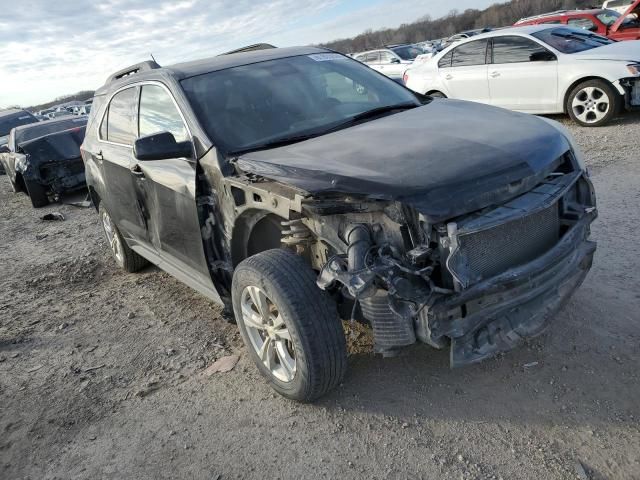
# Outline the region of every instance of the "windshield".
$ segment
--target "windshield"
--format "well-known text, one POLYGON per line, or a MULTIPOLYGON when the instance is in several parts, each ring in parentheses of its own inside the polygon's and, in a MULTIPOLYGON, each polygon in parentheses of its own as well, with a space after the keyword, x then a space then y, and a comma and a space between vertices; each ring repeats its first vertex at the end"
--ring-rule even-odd
POLYGON ((86 117, 74 117, 67 120, 57 121, 45 121, 23 129, 17 129, 14 134, 15 136, 14 144, 19 145, 25 142, 50 134, 84 126, 87 122, 86 117))
POLYGON ((258 148, 269 143, 299 139, 305 136, 317 136, 337 128, 347 128, 349 121, 367 112, 395 105, 416 106, 422 105, 411 92, 359 62, 335 53, 324 53, 283 58, 221 70, 185 79, 181 82, 185 92, 200 122, 216 146, 228 152, 236 152, 258 148))
POLYGON ((419 48, 415 46, 405 46, 401 47, 395 47, 390 49, 399 56, 402 60, 409 61, 413 60, 419 55, 423 54, 425 52, 419 48))
POLYGON ((21 111, 16 113, 6 114, 0 117, 0 136, 7 136, 11 129, 18 126, 33 123, 38 121, 34 116, 29 113, 25 111, 21 111))
POLYGON ((605 37, 582 30, 567 28, 553 28, 531 34, 535 37, 554 48, 562 53, 569 54, 577 53, 613 43, 613 41, 605 37))
POLYGON ((604 10, 604 11, 596 15, 599 20, 607 26, 613 25, 618 19, 621 15, 617 12, 612 10, 604 10))
POLYGON ((4 136, 0 136, 0 146, 6 145, 8 142, 8 136, 6 135, 4 136))

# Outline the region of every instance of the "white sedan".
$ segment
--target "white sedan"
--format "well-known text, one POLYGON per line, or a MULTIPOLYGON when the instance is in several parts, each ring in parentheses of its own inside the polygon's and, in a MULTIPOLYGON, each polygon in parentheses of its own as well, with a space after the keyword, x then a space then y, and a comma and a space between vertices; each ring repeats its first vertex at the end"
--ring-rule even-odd
POLYGON ((407 71, 403 79, 407 87, 417 92, 438 97, 446 97, 480 102, 527 113, 542 114, 568 113, 574 121, 584 126, 600 126, 612 119, 622 108, 631 109, 640 108, 640 41, 616 42, 584 30, 555 25, 537 25, 507 29, 476 36, 450 46, 428 61, 407 71))

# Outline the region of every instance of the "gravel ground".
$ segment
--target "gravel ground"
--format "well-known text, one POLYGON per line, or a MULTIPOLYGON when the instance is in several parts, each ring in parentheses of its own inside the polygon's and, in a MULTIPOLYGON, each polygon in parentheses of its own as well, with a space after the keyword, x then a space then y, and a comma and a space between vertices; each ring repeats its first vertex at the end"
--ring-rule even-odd
POLYGON ((416 344, 397 358, 384 360, 358 348, 350 358, 350 369, 343 386, 314 405, 297 405, 274 395, 249 362, 235 326, 221 320, 219 308, 163 272, 151 267, 139 274, 125 274, 114 267, 93 210, 57 205, 34 211, 25 196, 12 194, 6 176, 0 179, 0 479, 192 478, 201 479, 265 478, 468 479, 640 479, 640 386, 638 368, 640 357, 640 265, 636 248, 640 221, 639 116, 633 114, 606 128, 586 129, 567 124, 585 152, 598 193, 600 216, 592 231, 599 245, 593 271, 544 336, 510 354, 465 369, 449 370, 447 353, 416 344), (203 371, 217 359, 233 353, 241 357, 232 371, 206 376, 203 371), (65 222, 43 222, 38 217, 49 211, 63 211, 65 222))

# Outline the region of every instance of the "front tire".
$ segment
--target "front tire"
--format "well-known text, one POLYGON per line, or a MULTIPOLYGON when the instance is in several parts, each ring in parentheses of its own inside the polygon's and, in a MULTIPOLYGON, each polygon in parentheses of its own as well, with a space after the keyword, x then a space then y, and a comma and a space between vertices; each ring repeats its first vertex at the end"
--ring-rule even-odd
POLYGON ((566 109, 573 121, 582 126, 589 127, 599 127, 608 123, 617 115, 620 110, 622 97, 609 82, 601 80, 590 80, 581 83, 574 88, 570 93, 567 99, 566 109))
POLYGON ((310 402, 329 392, 342 381, 347 367, 346 343, 342 325, 338 317, 335 305, 325 292, 317 288, 315 274, 302 258, 286 250, 276 249, 259 253, 241 262, 233 274, 232 295, 235 317, 245 344, 253 361, 274 390, 284 397, 301 402, 310 402))
POLYGON ((35 182, 25 180, 26 193, 29 197, 34 208, 40 208, 45 206, 49 204, 48 196, 47 196, 45 188, 41 185, 35 182))
POLYGON ((133 273, 138 271, 148 265, 148 261, 146 259, 135 252, 126 244, 110 215, 104 207, 102 203, 99 204, 99 213, 100 221, 112 254, 118 266, 128 272, 133 273))

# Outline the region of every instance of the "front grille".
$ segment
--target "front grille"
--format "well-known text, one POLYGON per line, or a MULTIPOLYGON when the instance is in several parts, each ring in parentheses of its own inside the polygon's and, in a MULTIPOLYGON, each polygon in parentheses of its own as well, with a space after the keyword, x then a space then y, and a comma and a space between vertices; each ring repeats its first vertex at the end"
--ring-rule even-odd
POLYGON ((640 80, 636 80, 633 84, 631 92, 631 97, 630 102, 632 106, 640 106, 640 80))
POLYGON ((523 217, 486 229, 458 236, 458 249, 455 269, 460 272, 466 271, 464 277, 475 280, 485 279, 505 271, 516 266, 524 264, 538 257, 550 249, 558 242, 560 234, 560 226, 558 206, 557 202, 550 207, 523 217))

